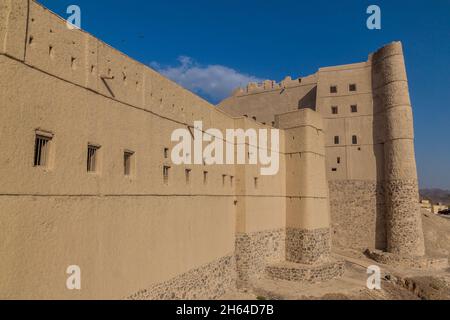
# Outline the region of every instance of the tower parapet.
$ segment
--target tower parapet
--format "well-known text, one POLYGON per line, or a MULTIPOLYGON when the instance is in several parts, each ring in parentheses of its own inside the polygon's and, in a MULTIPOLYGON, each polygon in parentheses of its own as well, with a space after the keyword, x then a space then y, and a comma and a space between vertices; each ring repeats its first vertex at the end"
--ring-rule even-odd
POLYGON ((385 136, 384 143, 385 165, 385 180, 387 219, 387 251, 394 254, 405 256, 421 256, 425 255, 424 240, 420 211, 417 174, 414 147, 413 119, 402 47, 401 42, 395 42, 381 49, 371 56, 373 68, 372 73, 373 93, 374 105, 385 112, 385 136))
POLYGON ((259 93, 298 87, 300 85, 307 84, 313 84, 317 82, 316 74, 308 76, 294 79, 289 76, 285 77, 282 81, 278 82, 271 80, 265 80, 259 83, 257 82, 251 82, 247 84, 245 88, 238 88, 233 92, 233 96, 241 96, 250 94, 259 93))

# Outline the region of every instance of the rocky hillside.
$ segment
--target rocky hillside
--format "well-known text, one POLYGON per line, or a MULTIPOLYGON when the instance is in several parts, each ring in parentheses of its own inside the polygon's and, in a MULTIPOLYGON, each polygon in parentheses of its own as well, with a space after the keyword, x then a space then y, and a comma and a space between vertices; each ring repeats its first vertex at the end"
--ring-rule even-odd
POLYGON ((449 190, 435 189, 422 189, 421 188, 420 193, 421 198, 427 199, 433 202, 434 203, 439 203, 437 202, 443 203, 447 205, 450 205, 450 192, 449 190))

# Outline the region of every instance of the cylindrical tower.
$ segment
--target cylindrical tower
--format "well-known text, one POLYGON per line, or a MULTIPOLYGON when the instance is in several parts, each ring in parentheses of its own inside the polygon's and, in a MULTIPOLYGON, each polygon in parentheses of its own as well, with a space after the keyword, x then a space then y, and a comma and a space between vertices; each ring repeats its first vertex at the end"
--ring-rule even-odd
POLYGON ((402 46, 400 42, 394 42, 377 51, 372 57, 372 81, 374 100, 374 109, 384 113, 385 129, 384 149, 385 155, 385 181, 386 205, 387 251, 396 254, 404 256, 421 256, 425 255, 424 240, 420 211, 417 174, 414 147, 414 139, 413 118, 402 46))

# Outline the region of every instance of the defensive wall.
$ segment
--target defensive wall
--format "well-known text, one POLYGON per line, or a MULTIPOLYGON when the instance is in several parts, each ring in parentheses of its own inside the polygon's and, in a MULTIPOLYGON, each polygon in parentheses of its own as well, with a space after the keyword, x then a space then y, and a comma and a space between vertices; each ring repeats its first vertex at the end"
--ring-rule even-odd
POLYGON ((272 128, 245 117, 233 117, 167 79, 148 67, 135 61, 83 31, 68 29, 65 21, 35 2, 26 0, 0 0, 0 135, 1 139, 0 168, 0 299, 109 299, 216 298, 241 282, 266 275, 280 276, 283 269, 272 270, 268 264, 286 260, 296 263, 313 264, 318 272, 314 280, 321 280, 320 263, 327 261, 328 272, 323 279, 338 275, 343 271, 329 262, 330 242, 328 191, 326 187, 323 122, 318 113, 311 110, 297 110, 277 119, 280 127, 279 172, 272 176, 261 176, 259 165, 173 165, 169 155, 174 145, 170 139, 173 131, 180 128, 193 129, 193 121, 202 121, 204 128, 216 128, 222 131, 230 128, 255 129, 272 128), (82 290, 68 290, 66 268, 76 264, 81 268, 82 290), (35 165, 38 136, 45 136, 48 152, 45 166, 35 165), (90 145, 96 148, 96 171, 87 173, 85 164, 90 145), (124 155, 128 168, 124 172, 124 155))

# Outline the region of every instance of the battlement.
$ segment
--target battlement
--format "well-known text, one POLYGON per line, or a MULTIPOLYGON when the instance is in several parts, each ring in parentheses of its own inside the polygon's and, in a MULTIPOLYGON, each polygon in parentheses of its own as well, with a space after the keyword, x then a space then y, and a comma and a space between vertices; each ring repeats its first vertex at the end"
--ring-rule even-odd
POLYGON ((301 77, 294 79, 290 76, 285 77, 283 81, 277 82, 273 80, 266 80, 260 83, 254 82, 249 82, 245 88, 238 88, 233 92, 233 96, 241 96, 260 93, 265 92, 276 91, 280 91, 284 89, 293 88, 303 85, 308 85, 317 83, 317 78, 316 74, 315 74, 304 77, 301 77))
POLYGON ((184 120, 179 116, 188 101, 197 108, 201 109, 205 113, 210 112, 216 114, 221 112, 208 102, 147 66, 133 59, 83 30, 68 28, 65 20, 40 4, 34 1, 18 0, 0 0, 0 53, 13 58, 39 70, 80 87, 85 88, 109 98, 135 107, 153 111, 160 111, 149 107, 157 105, 167 107, 162 111, 178 121, 184 120))

